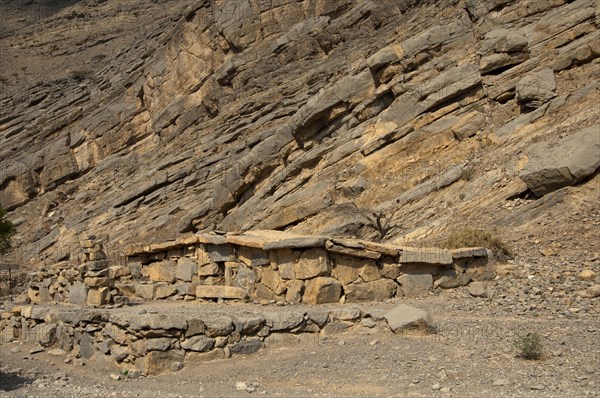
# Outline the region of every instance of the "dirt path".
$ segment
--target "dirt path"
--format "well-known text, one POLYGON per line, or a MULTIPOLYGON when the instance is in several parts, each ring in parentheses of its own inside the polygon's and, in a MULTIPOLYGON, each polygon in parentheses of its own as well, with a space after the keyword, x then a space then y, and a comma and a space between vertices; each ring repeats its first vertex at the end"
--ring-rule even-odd
MULTIPOLYGON (((63 363, 64 357, 53 357, 47 352, 29 354, 34 346, 17 342, 3 342, 0 346, 0 388, 6 397, 108 397, 232 397, 254 395, 262 396, 329 397, 363 396, 368 397, 507 397, 528 396, 551 397, 600 397, 600 320, 596 317, 581 317, 574 319, 499 313, 493 301, 438 296, 411 301, 411 304, 430 309, 439 328, 437 335, 396 335, 385 329, 357 327, 350 331, 328 336, 311 336, 298 342, 287 339, 277 346, 262 350, 250 356, 198 363, 188 363, 181 371, 167 375, 135 379, 111 380, 116 368, 100 360, 90 360, 84 366, 63 363), (541 361, 527 361, 517 357, 512 343, 516 336, 536 331, 543 336, 544 356, 541 361)), ((372 304, 388 309, 393 303, 372 304)), ((273 310, 286 311, 286 307, 274 306, 273 310)), ((230 306, 225 312, 236 311, 235 306, 230 306)))

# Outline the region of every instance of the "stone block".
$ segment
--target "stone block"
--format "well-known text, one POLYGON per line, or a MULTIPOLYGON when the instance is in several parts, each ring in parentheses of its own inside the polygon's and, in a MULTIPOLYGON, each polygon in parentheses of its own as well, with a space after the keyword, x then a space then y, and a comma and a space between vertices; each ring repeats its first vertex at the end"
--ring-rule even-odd
POLYGON ((400 263, 422 263, 446 265, 452 264, 452 256, 450 251, 448 250, 436 248, 403 248, 399 260, 400 263))
POLYGON ((102 287, 108 287, 112 286, 113 281, 111 278, 107 277, 86 277, 84 280, 85 285, 86 285, 93 288, 102 287))
POLYGON ((240 246, 242 247, 238 247, 236 251, 238 260, 248 266, 253 267, 270 265, 269 254, 263 250, 255 248, 240 246))
POLYGON ((88 292, 87 303, 91 305, 100 306, 108 304, 110 301, 110 289, 107 287, 103 287, 96 289, 90 289, 88 292))
POLYGON ((222 275, 224 274, 224 270, 217 264, 213 262, 206 264, 198 267, 197 274, 199 276, 215 276, 222 275))
POLYGON ((244 289, 249 292, 253 292, 255 290, 256 276, 255 272, 250 268, 242 264, 238 268, 237 274, 234 281, 234 285, 244 289))
POLYGON ((214 339, 203 335, 198 335, 189 338, 181 342, 180 347, 188 351, 205 352, 211 350, 214 346, 214 339))
POLYGON ((341 285, 336 279, 328 277, 318 277, 306 282, 306 286, 303 298, 303 302, 309 304, 338 303, 341 295, 341 285))
POLYGON ((295 279, 308 279, 320 276, 329 276, 330 270, 329 258, 326 250, 321 248, 312 248, 303 251, 299 257, 298 261, 293 266, 295 279))
POLYGON ((399 282, 401 286, 401 290, 406 297, 416 297, 424 295, 432 289, 433 285, 433 278, 431 274, 405 274, 397 278, 398 284, 399 282))
POLYGON ((147 339, 141 339, 136 341, 131 344, 134 354, 140 356, 144 355, 148 352, 153 351, 165 351, 171 348, 175 340, 171 338, 151 338, 147 339))
POLYGON ((109 260, 96 260, 92 261, 88 261, 84 263, 86 270, 91 271, 97 271, 102 270, 108 268, 109 264, 109 260))
POLYGON ((345 295, 348 302, 373 301, 379 301, 391 298, 395 295, 397 286, 393 280, 387 279, 381 279, 375 281, 360 283, 354 283, 344 286, 345 295))
POLYGON ((69 302, 73 304, 83 305, 86 303, 88 291, 88 287, 84 283, 80 282, 74 282, 71 286, 69 293, 69 302))
POLYGON ((248 355, 256 352, 263 347, 263 343, 259 340, 251 340, 249 341, 241 341, 231 345, 230 350, 232 354, 244 355, 248 355))
POLYGON ((152 351, 146 354, 144 363, 143 372, 147 375, 158 375, 167 372, 177 370, 179 369, 179 365, 183 363, 185 354, 185 350, 170 350, 166 351, 152 351))
POLYGON ((192 277, 196 274, 198 265, 193 259, 186 257, 180 257, 177 262, 176 271, 175 275, 176 279, 186 282, 192 282, 192 277))
POLYGON ((152 284, 138 284, 137 286, 136 284, 135 292, 136 296, 137 296, 146 300, 150 300, 154 299, 154 297, 156 289, 156 285, 152 284))
POLYGON ((128 267, 119 265, 115 266, 112 266, 108 268, 110 278, 118 278, 125 277, 131 275, 131 271, 128 267))
POLYGON ((301 302, 304 291, 304 282, 301 280, 293 280, 288 283, 286 295, 286 302, 297 303, 301 302))
POLYGON ((270 267, 263 267, 262 270, 261 283, 267 287, 274 292, 277 296, 284 294, 287 288, 278 271, 274 270, 270 267))
POLYGON ((248 291, 244 289, 239 287, 227 286, 216 286, 202 285, 196 287, 196 296, 199 298, 212 298, 235 299, 245 299, 248 295, 248 291))
POLYGON ((172 261, 162 261, 160 262, 153 263, 148 266, 148 275, 151 280, 157 282, 162 282, 173 283, 175 280, 176 264, 172 261))
POLYGON ((164 299, 171 296, 175 295, 177 293, 177 289, 172 285, 157 285, 156 288, 154 298, 158 300, 160 299, 164 299))
POLYGON ((237 260, 234 251, 233 245, 226 244, 220 245, 207 244, 205 250, 209 257, 212 262, 216 262, 235 261, 237 260))

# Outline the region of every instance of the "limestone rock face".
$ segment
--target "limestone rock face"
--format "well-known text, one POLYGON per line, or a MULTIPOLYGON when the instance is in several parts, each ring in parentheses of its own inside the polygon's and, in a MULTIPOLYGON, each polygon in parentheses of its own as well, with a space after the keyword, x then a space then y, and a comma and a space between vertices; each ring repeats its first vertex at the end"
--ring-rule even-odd
POLYGON ((600 168, 600 125, 596 124, 564 137, 556 142, 543 142, 533 145, 530 151, 529 162, 521 172, 520 177, 537 196, 542 196, 548 193, 566 186, 572 185, 590 175, 600 168))
MULTIPOLYGON (((0 92, 0 205, 9 210, 8 218, 19 221, 19 255, 33 267, 65 260, 76 266, 83 257, 89 272, 106 270, 122 253, 123 244, 173 240, 183 232, 285 230, 318 236, 357 237, 370 240, 435 238, 449 225, 483 221, 511 231, 519 218, 489 211, 521 188, 516 173, 533 143, 544 141, 561 146, 561 140, 598 123, 600 96, 597 85, 600 38, 595 0, 537 2, 535 6, 516 1, 375 1, 353 0, 304 1, 178 0, 166 7, 160 2, 130 0, 124 10, 121 1, 72 2, 60 12, 31 19, 36 1, 5 13, 0 41, 3 52, 0 92), (72 250, 88 231, 107 237, 103 252, 72 250), (84 33, 74 15, 88 15, 84 33), (56 45, 49 37, 61 37, 60 50, 56 45)), ((593 136, 572 143, 564 160, 540 167, 533 161, 520 177, 539 196, 594 174, 593 136)), ((174 264, 170 255, 148 275, 152 281, 196 283, 200 279, 226 277, 224 263, 234 261, 234 254, 216 240, 203 248, 196 263, 174 264)), ((235 283, 240 287, 259 286, 264 295, 283 299, 289 281, 325 277, 335 264, 315 263, 309 240, 303 239, 288 253, 306 264, 296 267, 281 259, 280 281, 269 281, 269 286, 241 275, 235 283)), ((375 272, 356 276, 349 271, 343 284, 377 281, 375 272)), ((33 302, 45 301, 56 293, 43 286, 30 291, 33 302)), ((266 266, 266 257, 254 258, 250 249, 239 260, 246 266, 266 266)), ((564 200, 551 212, 564 215, 564 200)), ((368 260, 378 261, 367 248, 361 250, 368 260)), ((313 293, 307 282, 303 294, 313 293)))

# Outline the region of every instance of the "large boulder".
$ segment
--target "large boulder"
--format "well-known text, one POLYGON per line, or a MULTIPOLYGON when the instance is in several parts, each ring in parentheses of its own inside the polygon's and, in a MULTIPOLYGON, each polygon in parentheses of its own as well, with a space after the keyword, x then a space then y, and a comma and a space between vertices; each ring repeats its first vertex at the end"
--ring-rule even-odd
POLYGON ((303 302, 309 304, 337 303, 339 301, 341 294, 341 285, 336 279, 327 277, 317 277, 307 282, 305 292, 303 298, 303 302))
POLYGON ((534 194, 539 197, 563 187, 575 184, 596 171, 600 166, 600 124, 596 124, 565 137, 555 142, 543 142, 532 145, 529 156, 529 162, 521 172, 520 177, 534 194))
POLYGON ((424 330, 430 332, 434 332, 436 329, 434 325, 430 314, 424 310, 403 304, 402 304, 387 312, 384 316, 393 333, 399 333, 408 330, 424 330))

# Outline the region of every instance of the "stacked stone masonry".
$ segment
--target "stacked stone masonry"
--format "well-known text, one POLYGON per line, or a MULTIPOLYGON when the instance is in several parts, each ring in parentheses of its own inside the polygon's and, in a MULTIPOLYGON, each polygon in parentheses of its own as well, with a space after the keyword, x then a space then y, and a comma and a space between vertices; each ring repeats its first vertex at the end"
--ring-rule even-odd
POLYGON ((277 231, 253 231, 242 234, 217 235, 213 234, 191 235, 175 241, 144 246, 135 244, 126 248, 130 275, 120 279, 122 290, 132 292, 139 298, 147 300, 174 299, 243 299, 312 304, 347 302, 376 301, 403 296, 412 297, 425 294, 435 287, 450 288, 467 285, 471 281, 494 277, 493 272, 488 266, 488 254, 485 248, 468 248, 456 250, 446 250, 434 248, 411 248, 351 239, 341 239, 316 236, 303 236, 277 231))
POLYGON ((81 242, 85 258, 81 265, 74 267, 62 262, 32 275, 29 296, 33 302, 69 302, 75 304, 101 305, 132 300, 228 300, 250 300, 313 304, 386 300, 393 297, 413 297, 423 295, 435 288, 453 288, 467 285, 472 281, 488 279, 495 276, 488 264, 488 251, 484 248, 468 248, 453 250, 408 247, 351 239, 299 235, 277 231, 252 231, 241 234, 199 234, 185 236, 175 241, 148 245, 130 245, 124 249, 128 264, 110 266, 100 244, 88 240, 81 242))
POLYGON ((306 339, 317 339, 329 337, 356 328, 366 328, 391 331, 395 333, 429 333, 436 331, 427 312, 404 305, 388 310, 348 306, 329 308, 322 306, 311 309, 287 309, 283 311, 247 311, 237 308, 235 314, 207 309, 198 312, 195 306, 174 308, 171 302, 146 310, 132 307, 128 310, 121 308, 90 308, 40 305, 16 306, 3 313, 0 322, 0 335, 4 341, 20 340, 38 343, 44 349, 53 347, 52 352, 58 355, 72 356, 80 361, 98 360, 110 363, 129 371, 135 369, 146 375, 154 375, 181 369, 185 363, 209 361, 254 353, 260 349, 294 344, 306 339))

